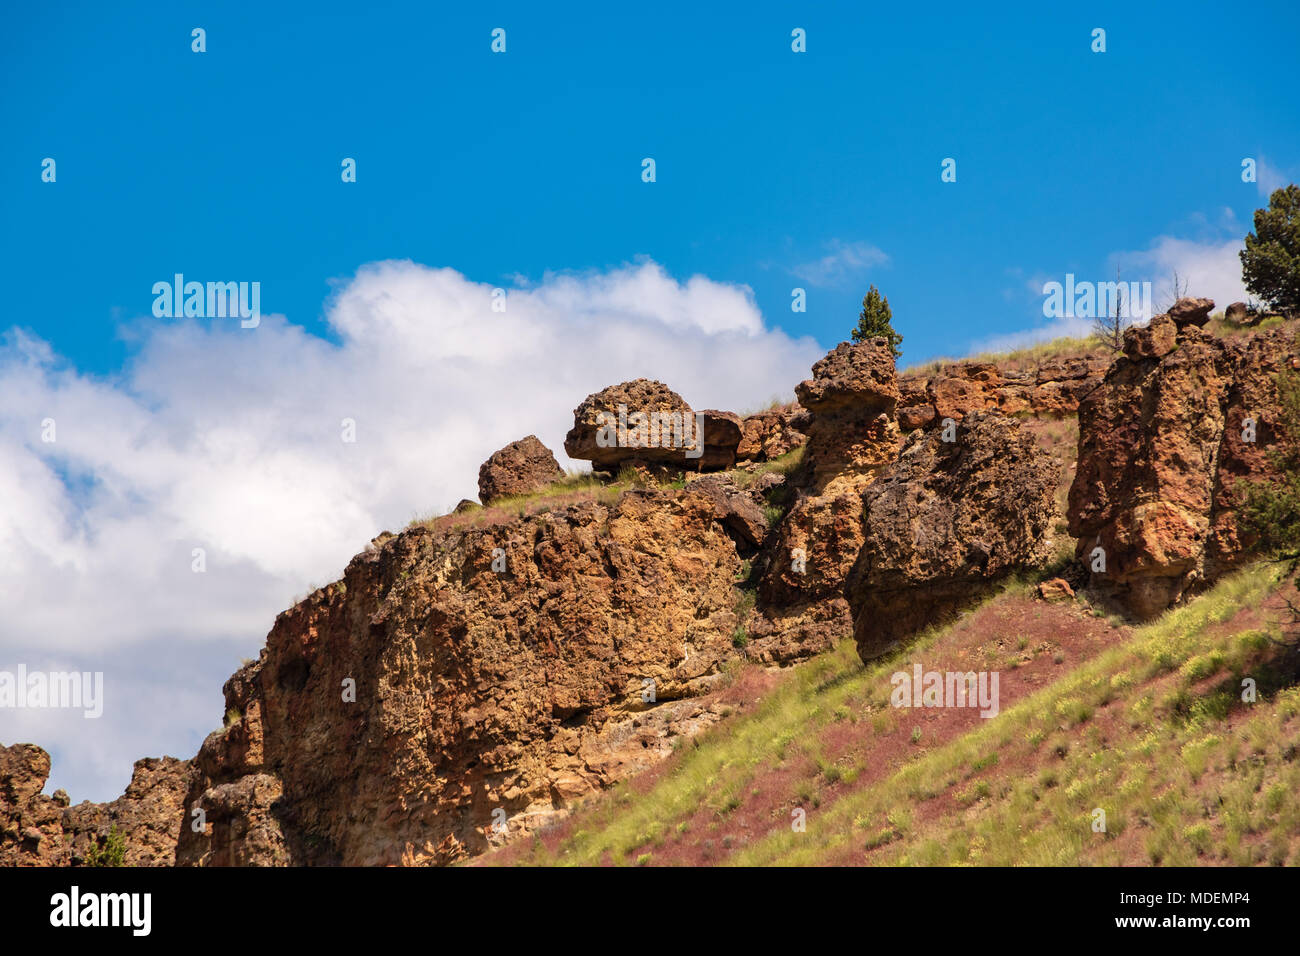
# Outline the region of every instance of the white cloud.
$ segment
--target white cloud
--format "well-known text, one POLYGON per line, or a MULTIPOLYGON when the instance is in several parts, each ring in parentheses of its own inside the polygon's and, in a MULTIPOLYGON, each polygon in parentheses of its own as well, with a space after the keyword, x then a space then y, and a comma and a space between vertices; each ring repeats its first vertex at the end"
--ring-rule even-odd
POLYGON ((1273 165, 1260 155, 1256 165, 1256 183, 1259 194, 1266 200, 1270 197, 1272 192, 1285 186, 1292 181, 1291 177, 1283 170, 1273 165))
POLYGON ((819 259, 794 266, 790 271, 795 276, 815 287, 830 287, 839 286, 861 276, 864 271, 874 266, 888 264, 891 258, 880 249, 864 241, 845 243, 837 239, 833 239, 825 244, 828 252, 819 259))
POLYGON ((1186 294, 1196 297, 1208 297, 1215 300, 1216 308, 1221 310, 1234 301, 1244 301, 1248 297, 1241 278, 1242 267, 1238 254, 1244 247, 1244 240, 1238 237, 1215 241, 1196 241, 1160 235, 1146 250, 1112 254, 1111 263, 1121 263, 1125 280, 1151 281, 1155 307, 1166 308, 1174 300, 1173 275, 1177 271, 1180 284, 1186 282, 1186 294))
MULTIPOLYGON (((1247 301, 1248 295, 1242 283, 1239 251, 1245 247, 1242 238, 1212 239, 1201 241, 1162 235, 1151 241, 1144 250, 1111 253, 1105 267, 1095 275, 1076 275, 1075 280, 1097 283, 1115 281, 1118 266, 1122 282, 1149 282, 1153 309, 1144 309, 1140 316, 1144 318, 1174 301, 1173 276, 1177 272, 1181 286, 1185 282, 1187 295, 1213 298, 1219 311, 1234 301, 1247 301)), ((1052 319, 1035 327, 986 338, 972 344, 971 352, 1002 352, 1062 337, 1083 337, 1091 334, 1093 322, 1090 318, 1066 316, 1052 319)), ((1039 310, 1044 302, 1043 285, 1046 281, 1064 282, 1065 275, 1047 277, 1037 274, 1026 282, 1027 298, 1039 310)), ((1225 210, 1219 226, 1213 228, 1202 216, 1197 220, 1204 229, 1221 233, 1234 231, 1235 219, 1230 210, 1225 210)), ((1020 270, 1008 272, 1019 279, 1020 270)))
POLYGON ((139 352, 117 378, 82 375, 31 335, 12 329, 0 351, 0 668, 105 670, 107 708, 98 722, 68 713, 0 712, 0 743, 29 738, 57 755, 51 787, 65 786, 75 799, 116 797, 129 777, 131 755, 191 755, 203 734, 220 723, 220 685, 244 655, 255 656, 276 613, 313 587, 327 582, 377 533, 477 494, 477 467, 495 448, 533 432, 560 456, 574 407, 590 392, 640 375, 665 381, 695 406, 743 409, 791 389, 823 351, 815 342, 766 327, 748 288, 695 277, 680 283, 649 261, 601 273, 548 275, 537 283, 509 289, 505 314, 491 311, 492 284, 474 283, 456 271, 397 261, 371 264, 340 285, 326 312, 339 344, 315 337, 280 316, 264 316, 258 329, 240 329, 238 321, 139 320, 139 352), (192 573, 192 549, 206 549, 207 573, 192 573), (345 417, 356 420, 356 443, 340 439, 345 417), (55 421, 56 442, 42 442, 44 419, 55 421))

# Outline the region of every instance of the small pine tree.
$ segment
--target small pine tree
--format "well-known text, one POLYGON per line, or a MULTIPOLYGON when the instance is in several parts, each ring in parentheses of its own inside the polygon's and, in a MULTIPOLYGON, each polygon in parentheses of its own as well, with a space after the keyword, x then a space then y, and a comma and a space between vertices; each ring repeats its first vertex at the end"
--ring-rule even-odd
POLYGON ((1300 313, 1300 186, 1292 184, 1272 192, 1268 209, 1257 209, 1254 215, 1254 231, 1245 237, 1245 248, 1239 254, 1243 268, 1243 278, 1246 289, 1276 311, 1291 315, 1300 313))
POLYGON ((88 867, 120 867, 124 865, 126 848, 124 836, 114 824, 103 845, 96 843, 88 850, 85 862, 88 867))
POLYGON ((887 298, 883 297, 873 284, 864 298, 858 324, 852 333, 853 342, 859 343, 877 337, 886 337, 889 341, 889 346, 894 357, 898 358, 902 353, 898 347, 901 343, 903 336, 895 332, 891 324, 892 314, 887 298))

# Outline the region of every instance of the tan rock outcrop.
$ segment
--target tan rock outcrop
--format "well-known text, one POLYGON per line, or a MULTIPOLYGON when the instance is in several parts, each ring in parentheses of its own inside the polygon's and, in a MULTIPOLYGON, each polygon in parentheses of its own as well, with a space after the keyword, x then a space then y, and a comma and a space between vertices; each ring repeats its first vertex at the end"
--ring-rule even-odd
POLYGON ((50 774, 50 757, 44 750, 32 744, 16 744, 8 747, 0 746, 0 866, 60 866, 69 864, 68 848, 65 844, 62 823, 62 806, 52 798, 41 793, 50 774))
POLYGON ((1123 337, 1123 351, 1130 359, 1159 358, 1169 353, 1176 347, 1177 327, 1169 316, 1164 314, 1153 316, 1146 326, 1133 327, 1126 330, 1123 337))
POLYGON ((858 650, 865 661, 878 657, 924 627, 944 619, 981 598, 1010 573, 1041 565, 1051 552, 1050 528, 1057 514, 1054 496, 1062 464, 1043 451, 1017 420, 993 412, 968 412, 952 441, 943 441, 941 432, 912 432, 896 461, 865 488, 860 498, 865 515, 864 542, 845 587, 851 607, 858 650))
POLYGON ((122 796, 106 804, 83 803, 64 809, 63 824, 73 864, 81 864, 92 847, 102 847, 115 827, 125 838, 124 866, 170 866, 174 864, 177 842, 185 820, 185 799, 194 775, 190 762, 170 757, 136 760, 131 780, 122 796))
POLYGON ((1190 322, 1179 330, 1178 347, 1165 355, 1117 359, 1100 388, 1081 404, 1078 468, 1069 494, 1069 529, 1078 539, 1078 555, 1089 567, 1105 565, 1091 574, 1091 585, 1114 596, 1139 618, 1151 617, 1245 559, 1251 542, 1242 539, 1236 520, 1241 481, 1260 477, 1269 470, 1267 450, 1278 434, 1279 415, 1274 375, 1284 366, 1296 366, 1296 344, 1291 332, 1276 330, 1243 341, 1212 338, 1190 322), (1255 442, 1242 441, 1247 418, 1255 421, 1255 442))
POLYGON ((43 749, 31 744, 18 744, 8 747, 0 746, 0 866, 77 866, 86 863, 92 847, 102 849, 115 828, 124 841, 124 866, 169 866, 175 862, 175 850, 184 815, 183 801, 192 779, 190 762, 169 757, 141 759, 135 765, 132 779, 123 796, 104 804, 84 802, 72 807, 61 790, 51 797, 41 793, 50 773, 50 757, 43 749))
POLYGON ((813 366, 813 377, 796 387, 799 402, 811 415, 804 455, 795 483, 797 487, 792 507, 769 540, 764 556, 765 572, 758 592, 760 615, 751 625, 751 655, 763 661, 786 662, 825 649, 850 632, 851 620, 842 587, 864 541, 861 492, 896 456, 900 438, 894 412, 899 395, 892 354, 884 338, 857 344, 843 343, 813 366))
POLYGON ((1044 361, 1031 371, 1002 370, 992 363, 972 362, 947 363, 931 375, 910 374, 900 377, 899 425, 904 431, 941 425, 944 419, 959 421, 972 410, 995 410, 1007 415, 1061 417, 1075 413, 1080 399, 1100 384, 1109 362, 1098 355, 1044 361))
POLYGON ((762 462, 778 458, 805 444, 807 437, 806 433, 811 416, 797 401, 748 416, 742 422, 743 435, 736 451, 737 460, 762 462))
POLYGON ((696 730, 717 718, 697 698, 720 681, 724 662, 735 654, 737 547, 719 511, 731 504, 724 488, 675 491, 629 491, 609 507, 589 501, 488 528, 436 531, 417 525, 352 560, 341 579, 279 616, 260 659, 237 672, 226 685, 227 708, 240 717, 203 744, 192 799, 207 814, 208 833, 183 832, 178 853, 181 864, 446 863, 543 824, 580 798, 653 763, 671 750, 671 737, 696 730))

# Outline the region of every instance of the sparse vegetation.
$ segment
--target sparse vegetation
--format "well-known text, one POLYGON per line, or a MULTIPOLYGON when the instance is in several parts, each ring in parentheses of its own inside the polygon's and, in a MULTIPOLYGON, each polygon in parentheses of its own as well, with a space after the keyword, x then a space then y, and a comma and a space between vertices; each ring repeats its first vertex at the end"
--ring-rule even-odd
POLYGON ((102 842, 96 841, 87 852, 84 865, 92 867, 124 867, 126 847, 124 834, 114 825, 102 842))
MULTIPOLYGON (((1275 447, 1268 450, 1269 459, 1277 472, 1277 478, 1259 482, 1248 487, 1242 510, 1242 523, 1259 537, 1260 546, 1289 563, 1292 573, 1300 566, 1300 374, 1285 370, 1277 376, 1277 386, 1282 414, 1280 424, 1282 433, 1275 447)), ((1289 601, 1293 623, 1300 623, 1300 606, 1289 601)), ((1291 636, 1300 640, 1300 631, 1291 636)), ((1300 579, 1295 586, 1300 590, 1300 579)))
MULTIPOLYGON (((845 726, 842 714, 864 711, 872 716, 853 730, 886 738, 898 730, 888 703, 889 676, 903 660, 937 652, 949 638, 949 629, 930 631, 905 653, 862 667, 849 641, 797 668, 756 707, 740 712, 673 757, 675 765, 650 788, 616 787, 619 795, 584 811, 581 829, 550 849, 534 847, 529 859, 541 863, 635 862, 650 844, 641 840, 653 825, 679 836, 704 802, 714 800, 716 832, 708 860, 746 865, 857 862, 932 865, 966 864, 1013 865, 1260 863, 1300 862, 1300 806, 1288 797, 1300 788, 1300 764, 1284 755, 1300 730, 1300 691, 1282 653, 1267 638, 1277 623, 1242 628, 1233 622, 1257 612, 1283 580, 1279 565, 1264 563, 1218 583, 1212 590, 1077 664, 1068 664, 1046 684, 967 732, 907 750, 900 764, 863 785, 865 764, 824 752, 830 727, 845 726), (758 835, 732 829, 731 819, 755 825, 745 808, 778 768, 797 774, 784 807, 773 811, 758 835), (1243 674, 1259 680, 1259 702, 1244 704, 1238 692, 1243 674), (790 831, 790 806, 809 807, 807 832, 790 831), (1105 810, 1105 831, 1092 831, 1096 808, 1105 810)), ((658 863, 672 862, 672 837, 654 854, 658 863)), ((1018 583, 988 605, 1015 598, 1018 583)))
POLYGON ((1031 370, 1046 361, 1070 359, 1102 354, 1102 345, 1095 336, 1084 338, 1063 337, 1021 348, 1002 352, 981 352, 959 360, 950 358, 937 358, 905 369, 902 374, 932 376, 957 361, 977 363, 996 363, 1003 372, 1031 370))

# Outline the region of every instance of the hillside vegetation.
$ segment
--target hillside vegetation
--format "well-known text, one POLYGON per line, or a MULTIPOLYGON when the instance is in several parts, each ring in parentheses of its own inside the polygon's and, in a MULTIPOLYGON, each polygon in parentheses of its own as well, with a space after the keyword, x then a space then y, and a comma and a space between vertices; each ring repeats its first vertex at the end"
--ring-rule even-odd
POLYGON ((1300 861, 1300 761, 1300 700, 1294 653, 1279 647, 1282 568, 1262 563, 1223 581, 1201 597, 1140 628, 1126 628, 1077 608, 1034 602, 1022 582, 889 658, 864 668, 849 641, 793 670, 649 774, 616 786, 553 830, 479 861, 544 864, 977 864, 1098 865, 1295 864, 1300 861), (918 661, 927 669, 1002 669, 1002 713, 988 720, 949 708, 910 710, 890 706, 890 675, 918 661), (1255 680, 1257 701, 1242 702, 1242 680, 1255 680), (807 817, 802 833, 793 826, 797 809, 807 817), (1093 832, 1098 810, 1105 811, 1104 831, 1093 832))

